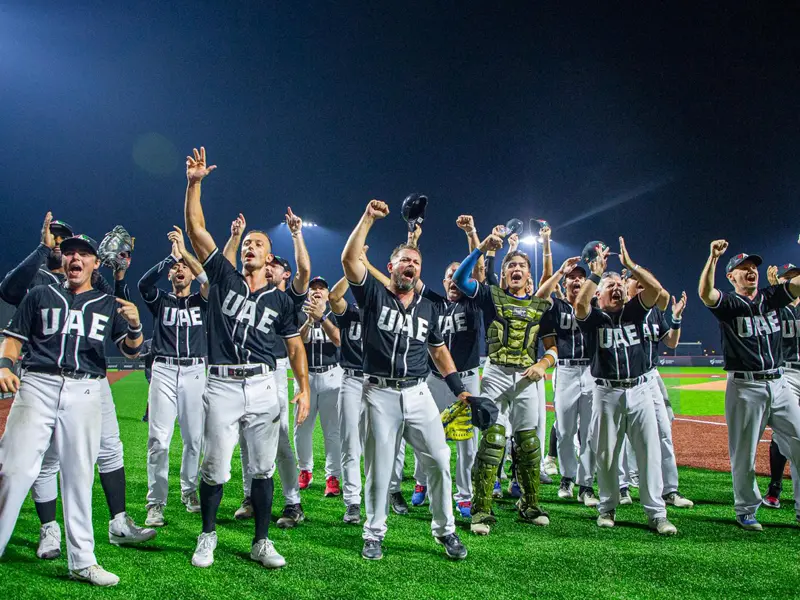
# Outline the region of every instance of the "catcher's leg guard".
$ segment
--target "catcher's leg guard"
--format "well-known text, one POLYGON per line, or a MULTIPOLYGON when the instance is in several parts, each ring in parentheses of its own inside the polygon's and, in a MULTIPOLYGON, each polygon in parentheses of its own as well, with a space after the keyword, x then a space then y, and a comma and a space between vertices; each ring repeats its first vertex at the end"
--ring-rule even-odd
POLYGON ((505 447, 505 428, 501 425, 495 424, 488 428, 482 435, 472 470, 473 495, 472 508, 473 522, 476 522, 476 517, 480 519, 487 519, 491 516, 492 498, 492 492, 498 467, 502 463, 505 447))
POLYGON ((533 520, 542 515, 547 515, 538 506, 540 478, 540 466, 541 456, 540 443, 535 430, 515 431, 514 438, 516 446, 518 480, 524 492, 519 505, 520 514, 524 519, 533 520))

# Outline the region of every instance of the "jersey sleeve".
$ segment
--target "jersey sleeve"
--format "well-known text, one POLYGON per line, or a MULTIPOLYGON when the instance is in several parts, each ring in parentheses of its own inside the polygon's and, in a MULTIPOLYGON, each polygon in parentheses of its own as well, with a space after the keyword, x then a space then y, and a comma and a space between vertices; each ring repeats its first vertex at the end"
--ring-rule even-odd
POLYGON ((18 265, 13 269, 7 273, 0 284, 0 299, 14 306, 18 306, 25 296, 29 288, 33 287, 33 283, 39 270, 44 263, 51 250, 42 244, 41 244, 18 265))
POLYGON ((556 324, 558 323, 559 317, 559 312, 561 308, 559 302, 554 302, 551 306, 543 315, 540 323, 539 338, 543 339, 557 336, 556 324))
POLYGON ((737 309, 735 297, 729 293, 720 291, 720 296, 717 302, 714 306, 709 306, 708 309, 720 320, 725 320, 733 317, 737 315, 737 309))
POLYGON ((484 312, 493 310, 494 306, 491 291, 491 284, 483 283, 479 283, 474 299, 478 307, 484 312))
POLYGON ((494 285, 499 286, 500 282, 495 269, 496 260, 496 256, 494 255, 486 255, 485 258, 486 280, 490 285, 494 285))
POLYGON ((99 271, 94 271, 92 278, 92 287, 97 290, 111 296, 116 296, 115 287, 112 287, 99 271))
MULTIPOLYGON (((118 346, 121 346, 127 334, 128 328, 128 323, 116 309, 115 307, 113 311, 111 334, 111 338, 114 344, 118 346)), ((114 307, 118 306, 117 305, 116 301, 114 301, 114 307)))
POLYGON ((635 323, 643 322, 646 318, 648 313, 652 307, 646 307, 643 301, 642 294, 638 293, 635 297, 629 300, 623 307, 622 320, 635 323))
POLYGON ((772 309, 778 309, 787 306, 793 302, 795 298, 792 295, 789 288, 789 282, 785 282, 785 283, 764 288, 761 292, 768 307, 772 309))
POLYGON ((298 336, 301 323, 299 315, 304 313, 300 312, 286 294, 283 294, 282 310, 276 319, 274 328, 276 333, 281 337, 286 339, 298 336))
POLYGON ((592 306, 590 311, 584 319, 579 319, 576 314, 575 319, 581 331, 585 333, 593 332, 596 329, 602 324, 602 312, 599 308, 592 306))
POLYGON ((157 286, 158 282, 169 273, 170 270, 176 262, 174 256, 170 255, 147 271, 138 282, 138 288, 141 295, 151 312, 155 315, 158 309, 155 305, 162 293, 157 286))
POLYGON ((671 325, 671 319, 668 319, 666 312, 662 311, 658 311, 659 319, 658 318, 659 330, 659 341, 663 341, 665 337, 666 338, 670 331, 671 325))
POLYGON ((429 300, 437 306, 437 308, 440 303, 444 303, 445 297, 433 291, 429 286, 425 285, 423 288, 421 296, 429 300))
POLYGON ((375 292, 379 283, 368 271, 365 271, 365 276, 361 282, 355 282, 349 281, 350 287, 354 297, 360 306, 365 307, 370 306, 375 295, 375 292))
POLYGON ((17 339, 23 342, 28 342, 33 335, 38 309, 39 301, 42 291, 48 289, 44 287, 37 287, 27 294, 24 297, 7 328, 2 333, 9 337, 17 339))
POLYGON ((302 294, 298 294, 294 289, 293 283, 287 287, 286 293, 295 306, 299 307, 303 305, 308 296, 308 289, 302 294))
POLYGON ((236 274, 236 270, 216 247, 206 259, 202 266, 208 277, 209 281, 209 285, 218 285, 223 282, 232 275, 236 274))

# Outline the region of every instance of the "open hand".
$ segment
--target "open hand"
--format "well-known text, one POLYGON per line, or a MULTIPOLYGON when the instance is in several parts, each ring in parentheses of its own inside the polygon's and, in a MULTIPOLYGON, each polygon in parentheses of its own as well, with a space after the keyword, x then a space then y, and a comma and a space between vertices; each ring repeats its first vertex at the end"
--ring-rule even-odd
POLYGON ((687 299, 687 295, 685 291, 683 291, 679 300, 677 302, 675 296, 672 296, 672 314, 675 319, 681 319, 683 313, 686 307, 687 299))
POLYGON ((47 247, 51 249, 55 247, 55 240, 53 235, 50 231, 50 225, 53 219, 52 213, 48 211, 45 217, 41 234, 41 243, 47 247))
POLYGON ((193 156, 187 156, 186 165, 186 171, 187 179, 190 184, 199 183, 212 171, 216 169, 216 165, 207 166, 205 147, 201 147, 199 151, 195 148, 193 150, 193 156))
POLYGON ((241 212, 238 216, 231 224, 231 229, 230 229, 232 237, 241 237, 246 229, 246 222, 245 218, 241 212))

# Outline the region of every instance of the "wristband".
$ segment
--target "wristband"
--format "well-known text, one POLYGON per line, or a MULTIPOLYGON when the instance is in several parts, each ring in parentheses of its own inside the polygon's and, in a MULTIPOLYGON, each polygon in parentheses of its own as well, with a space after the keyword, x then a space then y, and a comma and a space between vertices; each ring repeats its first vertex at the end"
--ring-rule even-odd
POLYGON ((328 316, 328 313, 324 313, 318 321, 320 324, 327 320, 328 316))
POLYGON ((594 273, 592 273, 588 278, 588 280, 596 284, 597 285, 599 285, 601 278, 600 276, 594 273))
POLYGON ((677 319, 676 320, 673 316, 671 325, 671 329, 675 330, 679 330, 681 328, 682 320, 681 318, 677 319))
POLYGON ((6 357, 2 357, 1 359, 0 357, 0 369, 6 368, 10 370, 13 368, 14 363, 11 359, 6 357))
POLYGON ((208 277, 205 271, 202 271, 197 275, 195 279, 201 286, 207 283, 208 281, 208 277))
POLYGON ((131 340, 135 340, 141 335, 143 328, 141 322, 138 328, 134 328, 129 325, 127 332, 127 338, 131 340))
POLYGON ((444 377, 445 382, 448 386, 452 393, 456 396, 460 396, 466 389, 457 372, 454 372, 444 377))

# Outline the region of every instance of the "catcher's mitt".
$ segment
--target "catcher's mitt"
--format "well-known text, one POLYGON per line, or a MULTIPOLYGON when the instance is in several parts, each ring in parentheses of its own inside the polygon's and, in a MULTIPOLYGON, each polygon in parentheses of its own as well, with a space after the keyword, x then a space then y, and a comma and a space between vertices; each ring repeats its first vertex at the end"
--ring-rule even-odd
POLYGON ((472 423, 472 416, 470 406, 461 401, 457 401, 446 408, 441 414, 441 418, 447 440, 452 441, 461 441, 471 439, 474 434, 474 429, 472 423))
POLYGON ((98 248, 98 255, 102 264, 115 270, 125 269, 129 266, 127 261, 134 247, 134 239, 123 226, 118 225, 105 235, 98 248))

